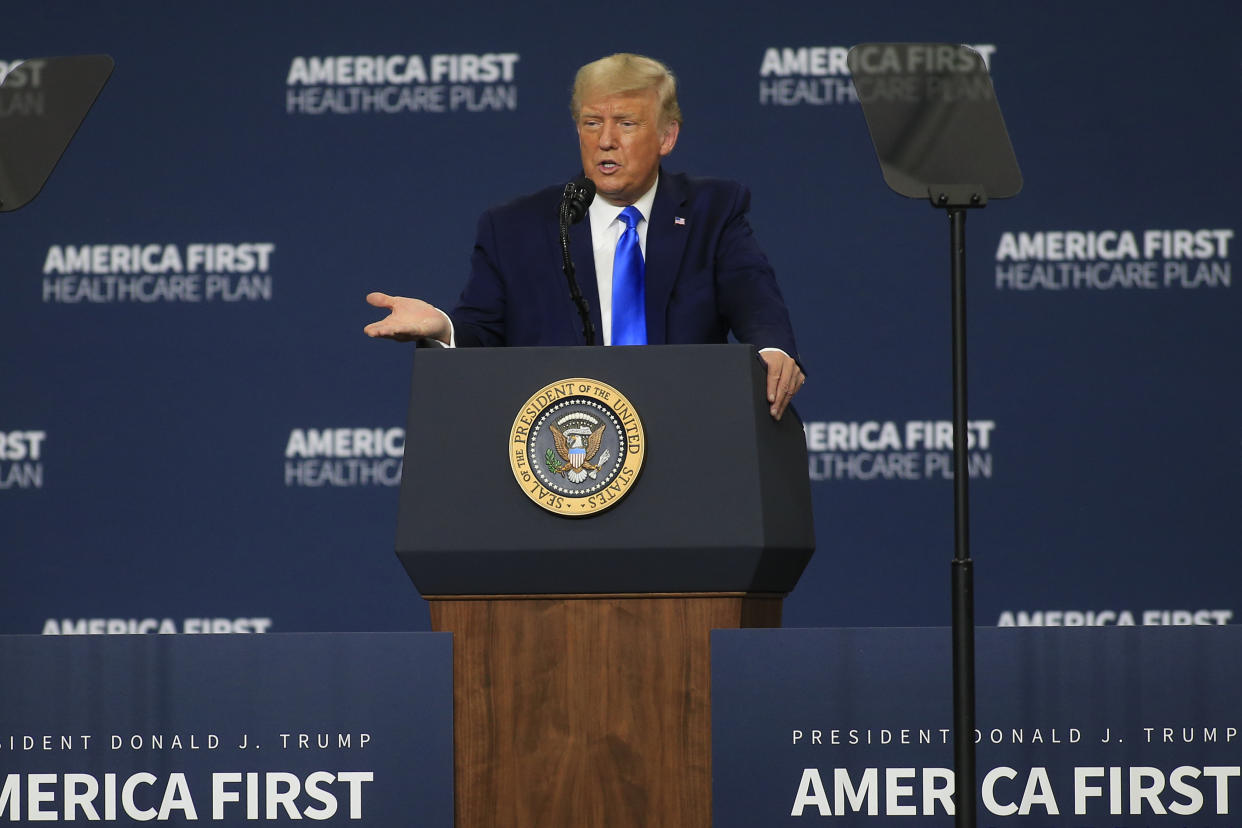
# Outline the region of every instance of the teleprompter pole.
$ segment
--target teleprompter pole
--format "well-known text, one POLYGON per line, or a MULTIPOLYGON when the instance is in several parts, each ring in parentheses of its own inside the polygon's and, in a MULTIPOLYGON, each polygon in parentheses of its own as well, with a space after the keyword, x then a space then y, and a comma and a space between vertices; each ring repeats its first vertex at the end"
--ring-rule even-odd
POLYGON ((966 258, 965 229, 966 207, 952 205, 948 210, 951 252, 953 427, 955 510, 955 555, 952 565, 952 598, 954 746, 956 806, 955 821, 956 828, 975 828, 977 819, 975 730, 975 655, 973 573, 969 545, 969 501, 965 273, 966 258))

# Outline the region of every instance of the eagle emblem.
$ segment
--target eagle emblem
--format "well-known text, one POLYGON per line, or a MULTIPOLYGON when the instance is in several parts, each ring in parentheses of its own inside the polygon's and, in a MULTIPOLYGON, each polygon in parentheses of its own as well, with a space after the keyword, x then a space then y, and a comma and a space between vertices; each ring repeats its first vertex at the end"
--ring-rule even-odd
POLYGON ((602 424, 593 430, 585 425, 566 428, 562 431, 556 424, 548 424, 553 437, 556 456, 560 459, 559 464, 552 455, 552 449, 548 450, 546 460, 551 471, 562 476, 574 483, 581 483, 589 477, 594 479, 610 459, 610 451, 599 452, 606 426, 602 424), (599 455, 598 463, 593 463, 597 454, 599 455))
POLYGON ((525 495, 541 508, 564 517, 587 517, 611 508, 621 501, 639 478, 645 454, 645 438, 642 423, 632 402, 615 388, 594 378, 570 377, 547 384, 530 396, 515 416, 508 440, 511 471, 525 495))

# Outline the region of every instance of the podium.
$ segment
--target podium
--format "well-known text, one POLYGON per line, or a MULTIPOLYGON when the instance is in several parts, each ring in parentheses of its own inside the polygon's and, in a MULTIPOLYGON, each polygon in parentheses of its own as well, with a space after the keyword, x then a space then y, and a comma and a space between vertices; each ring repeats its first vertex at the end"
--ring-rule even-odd
POLYGON ((396 552, 430 609, 433 630, 454 633, 455 814, 457 826, 711 826, 710 629, 779 626, 782 597, 792 589, 814 550, 803 427, 791 409, 778 424, 767 412, 765 368, 750 345, 415 350, 396 552), (545 450, 533 435, 545 424, 573 432, 570 400, 582 389, 604 386, 624 398, 620 413, 594 409, 579 444, 590 443, 583 466, 570 468, 565 441, 545 450), (588 516, 568 516, 536 501, 540 493, 565 502, 575 486, 624 490, 588 516), (606 456, 589 423, 614 419, 623 441, 616 455, 606 456), (631 476, 612 470, 639 453, 642 467, 631 476))

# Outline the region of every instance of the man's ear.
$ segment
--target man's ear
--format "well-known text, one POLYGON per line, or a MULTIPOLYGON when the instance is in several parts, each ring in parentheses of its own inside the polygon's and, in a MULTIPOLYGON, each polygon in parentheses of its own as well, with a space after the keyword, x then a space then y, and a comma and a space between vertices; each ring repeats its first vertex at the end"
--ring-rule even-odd
POLYGON ((680 123, 673 121, 666 126, 661 140, 660 153, 661 156, 667 156, 673 149, 676 143, 679 133, 680 123))

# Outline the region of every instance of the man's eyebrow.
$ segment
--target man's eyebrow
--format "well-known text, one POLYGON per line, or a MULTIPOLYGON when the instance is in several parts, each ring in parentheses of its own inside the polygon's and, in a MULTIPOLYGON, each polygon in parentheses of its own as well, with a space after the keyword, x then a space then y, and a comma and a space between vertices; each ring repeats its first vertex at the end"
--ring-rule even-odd
POLYGON ((616 120, 620 120, 624 119, 631 120, 638 120, 638 113, 629 111, 623 112, 618 112, 614 113, 609 116, 605 116, 599 112, 585 109, 581 111, 580 117, 585 118, 591 118, 602 119, 606 117, 616 120))

